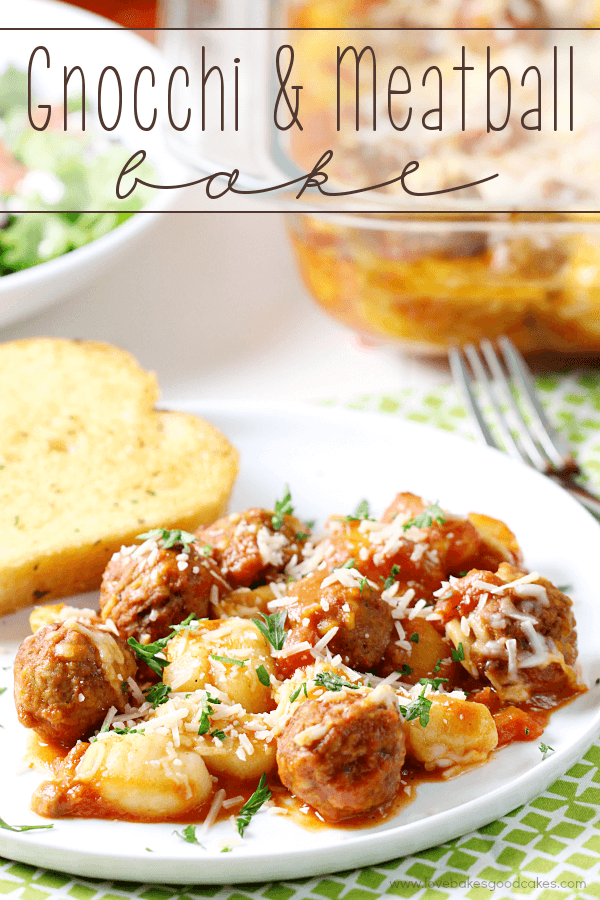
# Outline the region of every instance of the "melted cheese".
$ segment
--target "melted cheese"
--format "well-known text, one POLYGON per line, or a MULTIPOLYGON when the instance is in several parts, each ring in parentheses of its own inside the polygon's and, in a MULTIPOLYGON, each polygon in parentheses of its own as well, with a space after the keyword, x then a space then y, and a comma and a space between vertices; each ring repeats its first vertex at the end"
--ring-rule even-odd
POLYGON ((102 669, 105 676, 115 691, 120 691, 122 682, 122 670, 125 660, 123 653, 113 636, 109 633, 86 627, 79 621, 75 621, 70 627, 89 638, 95 646, 99 655, 102 669))

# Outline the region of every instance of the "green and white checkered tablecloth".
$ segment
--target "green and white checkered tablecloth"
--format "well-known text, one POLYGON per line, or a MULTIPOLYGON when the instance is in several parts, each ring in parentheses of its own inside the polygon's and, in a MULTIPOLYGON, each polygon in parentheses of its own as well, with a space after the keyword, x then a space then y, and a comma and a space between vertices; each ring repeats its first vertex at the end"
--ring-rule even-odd
MULTIPOLYGON (((600 898, 600 740, 562 777, 537 799, 479 830, 429 850, 366 869, 285 882, 228 886, 176 886, 97 881, 39 869, 0 858, 0 894, 20 900, 117 900, 134 897, 146 900, 187 900, 195 897, 222 900, 372 900, 385 896, 431 900, 464 897, 474 900, 505 900, 523 895, 536 900, 569 900, 573 898, 600 898)), ((600 491, 600 374, 581 372, 539 377, 537 383, 551 416, 576 452, 592 487, 600 491)), ((376 411, 430 424, 471 437, 470 421, 450 384, 425 392, 407 389, 383 395, 362 396, 346 406, 358 410, 376 411)))

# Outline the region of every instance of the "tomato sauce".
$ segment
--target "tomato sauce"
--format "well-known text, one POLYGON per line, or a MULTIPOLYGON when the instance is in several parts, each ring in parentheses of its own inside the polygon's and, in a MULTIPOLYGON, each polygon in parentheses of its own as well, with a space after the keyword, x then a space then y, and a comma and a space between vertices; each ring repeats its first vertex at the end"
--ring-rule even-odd
MULTIPOLYGON (((73 811, 73 784, 64 769, 63 764, 68 754, 66 749, 42 741, 34 732, 29 732, 26 760, 32 767, 45 773, 52 780, 63 766, 61 784, 49 781, 40 786, 34 795, 41 796, 39 792, 58 793, 69 801, 69 815, 85 818, 100 818, 149 824, 157 821, 199 825, 205 820, 214 797, 184 815, 158 819, 129 816, 121 810, 116 810, 101 800, 93 790, 86 786, 77 798, 76 812, 73 811)), ((272 794, 272 804, 286 811, 282 816, 288 817, 303 828, 314 831, 332 827, 345 830, 352 830, 375 827, 393 818, 414 801, 419 784, 435 782, 441 783, 446 780, 441 769, 430 772, 413 760, 407 759, 402 770, 402 788, 391 803, 373 812, 334 823, 327 823, 319 813, 284 787, 275 771, 270 774, 267 782, 272 794)), ((579 692, 564 697, 559 704, 551 709, 541 709, 530 706, 502 706, 499 697, 494 690, 464 673, 469 684, 467 689, 471 701, 481 703, 490 710, 498 731, 498 749, 516 741, 534 741, 539 739, 548 723, 552 712, 570 702, 579 692)), ((220 822, 236 817, 256 788, 254 781, 245 781, 229 777, 213 776, 214 790, 226 789, 226 799, 241 798, 234 806, 221 807, 215 821, 220 822)), ((77 757, 70 768, 73 773, 79 760, 77 757)))

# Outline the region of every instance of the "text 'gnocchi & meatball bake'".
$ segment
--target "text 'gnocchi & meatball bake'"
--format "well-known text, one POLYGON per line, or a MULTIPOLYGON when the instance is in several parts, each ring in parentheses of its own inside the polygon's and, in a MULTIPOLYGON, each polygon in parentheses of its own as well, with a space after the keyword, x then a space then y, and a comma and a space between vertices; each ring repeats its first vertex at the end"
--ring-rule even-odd
POLYGON ((380 519, 371 517, 366 501, 351 515, 330 517, 324 538, 314 539, 310 525, 294 517, 289 489, 273 510, 253 508, 224 518, 196 532, 152 530, 113 556, 103 576, 99 611, 59 605, 36 608, 31 617, 33 634, 22 643, 15 662, 15 701, 21 724, 33 730, 30 758, 48 774, 33 796, 33 810, 44 817, 90 817, 188 823, 181 836, 196 843, 195 822, 205 830, 218 818, 232 817, 241 836, 258 810, 290 816, 305 824, 371 825, 394 814, 413 797, 415 782, 448 779, 485 762, 496 749, 515 741, 538 741, 553 709, 585 690, 578 673, 576 631, 570 598, 538 573, 525 571, 517 540, 505 524, 480 514, 459 517, 410 493, 399 493, 380 519))

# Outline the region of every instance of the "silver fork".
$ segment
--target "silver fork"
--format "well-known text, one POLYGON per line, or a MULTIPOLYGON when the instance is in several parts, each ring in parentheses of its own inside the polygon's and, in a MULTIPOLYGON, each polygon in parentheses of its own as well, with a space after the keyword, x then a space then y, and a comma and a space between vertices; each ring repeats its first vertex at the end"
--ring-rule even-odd
POLYGON ((450 368, 456 385, 461 391, 479 430, 480 436, 489 446, 504 449, 512 456, 525 462, 556 481, 596 515, 600 516, 600 500, 576 481, 581 471, 567 445, 549 421, 536 394, 532 377, 524 360, 512 341, 505 336, 497 339, 498 351, 487 338, 481 341, 478 349, 472 344, 451 348, 449 355, 450 368), (492 408, 504 448, 494 438, 482 414, 481 406, 473 389, 475 383, 492 408), (510 381, 518 389, 519 401, 515 400, 510 381))

